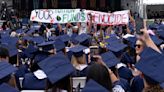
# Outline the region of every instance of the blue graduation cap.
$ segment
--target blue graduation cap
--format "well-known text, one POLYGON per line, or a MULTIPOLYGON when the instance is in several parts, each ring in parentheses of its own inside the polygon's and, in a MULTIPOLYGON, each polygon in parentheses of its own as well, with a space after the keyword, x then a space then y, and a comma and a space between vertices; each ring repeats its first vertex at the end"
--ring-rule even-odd
POLYGON ((142 92, 144 88, 144 83, 143 78, 139 77, 141 76, 137 76, 135 77, 134 77, 132 82, 131 85, 131 92, 142 92))
POLYGON ((15 68, 15 67, 7 62, 0 62, 0 79, 1 79, 9 75, 18 69, 15 68))
POLYGON ((119 52, 125 49, 127 46, 126 44, 115 42, 110 42, 112 43, 108 43, 107 46, 108 49, 114 52, 119 52))
POLYGON ((29 30, 25 33, 29 35, 35 32, 35 29, 33 28, 29 30))
POLYGON ((69 39, 71 39, 69 35, 66 34, 62 35, 56 38, 62 40, 63 42, 67 42, 71 40, 69 39))
POLYGON ((125 39, 127 41, 131 48, 135 49, 135 46, 137 39, 136 37, 127 37, 129 38, 125 39))
POLYGON ((39 62, 40 62, 49 57, 50 53, 48 52, 41 51, 38 51, 34 52, 34 62, 38 63, 39 62))
POLYGON ((16 37, 5 37, 0 40, 2 44, 3 43, 7 43, 11 45, 12 44, 16 44, 19 39, 16 37))
POLYGON ((22 29, 18 29, 17 28, 16 33, 21 34, 25 33, 24 32, 24 30, 22 29))
POLYGON ((80 43, 82 43, 90 38, 90 36, 84 33, 83 34, 76 36, 75 39, 80 43))
POLYGON ((48 41, 46 42, 45 42, 38 44, 39 45, 37 46, 42 48, 42 51, 48 52, 50 50, 54 49, 54 46, 53 45, 55 41, 48 41))
POLYGON ((158 27, 159 31, 160 29, 163 30, 164 30, 164 24, 163 24, 159 26, 158 27))
POLYGON ((39 44, 45 41, 43 37, 41 36, 36 36, 38 37, 33 37, 32 40, 34 42, 38 44, 39 44))
POLYGON ((126 79, 128 81, 130 81, 133 77, 132 71, 128 68, 126 67, 121 66, 123 67, 121 67, 118 69, 118 73, 120 77, 126 79))
POLYGON ((112 67, 118 64, 119 62, 118 58, 111 52, 110 51, 102 54, 101 55, 101 56, 103 60, 107 65, 108 67, 112 67))
POLYGON ((75 38, 79 35, 77 34, 73 33, 71 37, 71 42, 74 44, 78 44, 79 43, 75 38))
POLYGON ((86 84, 82 91, 83 92, 109 92, 109 90, 108 90, 101 85, 96 82, 93 80, 89 80, 86 84))
POLYGON ((53 84, 66 77, 70 75, 74 70, 74 68, 70 62, 68 58, 67 58, 62 54, 57 54, 53 56, 51 56, 42 61, 38 63, 39 67, 44 71, 48 78, 51 83, 53 84))
POLYGON ((29 36, 24 36, 22 39, 24 40, 31 41, 33 38, 29 36))
POLYGON ((4 83, 0 85, 0 90, 3 92, 21 92, 16 89, 12 87, 5 83, 4 83))
POLYGON ((163 43, 163 40, 162 40, 156 36, 151 36, 151 38, 155 44, 159 46, 160 45, 163 43))
POLYGON ((158 30, 157 32, 160 38, 164 40, 164 30, 158 30))
POLYGON ((150 24, 149 27, 149 29, 153 30, 157 30, 158 28, 158 24, 152 23, 154 24, 150 24))
POLYGON ((54 48, 55 47, 57 52, 65 48, 65 43, 59 39, 56 39, 54 44, 54 48))
POLYGON ((115 36, 113 36, 107 39, 105 39, 105 42, 110 43, 120 43, 122 41, 115 36))
POLYGON ((38 50, 38 48, 33 46, 33 45, 30 44, 24 51, 23 53, 24 53, 27 57, 32 58, 34 54, 34 52, 37 52, 38 50))
POLYGON ((15 44, 9 44, 5 43, 7 44, 4 43, 0 45, 2 47, 7 49, 9 53, 9 57, 15 56, 18 52, 18 51, 15 44))
POLYGON ((33 73, 29 73, 25 74, 22 85, 23 89, 30 90, 44 90, 46 87, 46 79, 37 79, 37 77, 35 77, 33 73))
POLYGON ((84 54, 83 50, 87 49, 87 47, 81 45, 77 45, 77 46, 70 48, 70 51, 72 51, 74 56, 79 57, 83 55, 84 54))
POLYGON ((148 78, 152 80, 149 81, 153 81, 157 83, 161 83, 164 82, 164 74, 163 76, 164 72, 164 68, 163 70, 164 62, 164 56, 161 54, 150 48, 147 48, 146 51, 145 50, 142 54, 141 52, 141 58, 137 64, 135 65, 137 69, 141 71, 146 77, 144 78, 148 78))

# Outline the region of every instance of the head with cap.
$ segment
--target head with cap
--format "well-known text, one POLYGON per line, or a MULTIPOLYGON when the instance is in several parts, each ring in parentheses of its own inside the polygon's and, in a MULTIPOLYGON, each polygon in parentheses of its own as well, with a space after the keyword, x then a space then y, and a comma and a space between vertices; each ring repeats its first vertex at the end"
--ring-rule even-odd
POLYGON ((87 74, 87 82, 90 78, 91 79, 95 81, 110 91, 112 91, 112 83, 111 79, 109 75, 108 69, 104 66, 100 64, 94 63, 96 64, 91 64, 93 65, 89 66, 87 74))
POLYGON ((85 53, 83 52, 86 48, 87 50, 87 48, 81 45, 78 45, 69 49, 71 50, 69 51, 73 52, 73 53, 71 61, 72 63, 75 67, 80 64, 86 64, 86 60, 85 53))
POLYGON ((8 49, 0 46, 0 61, 7 60, 8 62, 9 58, 9 53, 8 49))
POLYGON ((141 71, 140 75, 143 77, 144 81, 145 90, 153 89, 151 90, 153 91, 145 91, 148 92, 161 92, 159 91, 155 91, 156 88, 161 88, 157 86, 159 86, 159 84, 163 83, 164 79, 163 73, 164 73, 163 67, 164 63, 163 62, 163 58, 164 56, 161 54, 157 52, 151 48, 145 48, 143 52, 142 52, 140 56, 141 56, 141 58, 137 64, 134 66, 140 71, 141 71))

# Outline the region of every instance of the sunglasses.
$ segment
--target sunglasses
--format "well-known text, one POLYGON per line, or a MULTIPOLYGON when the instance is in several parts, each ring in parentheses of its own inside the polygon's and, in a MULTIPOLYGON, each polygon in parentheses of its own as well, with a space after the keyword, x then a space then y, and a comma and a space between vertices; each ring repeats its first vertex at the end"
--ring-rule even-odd
POLYGON ((138 44, 136 44, 135 47, 140 48, 141 48, 142 45, 138 44))

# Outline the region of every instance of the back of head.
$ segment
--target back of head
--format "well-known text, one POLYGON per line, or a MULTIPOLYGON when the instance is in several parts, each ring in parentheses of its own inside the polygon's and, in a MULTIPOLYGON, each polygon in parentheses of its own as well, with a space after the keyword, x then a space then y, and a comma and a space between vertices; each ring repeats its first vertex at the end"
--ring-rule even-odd
POLYGON ((5 48, 0 46, 0 58, 2 58, 7 59, 5 58, 9 57, 9 53, 8 49, 5 48))
POLYGON ((89 79, 93 79, 94 80, 101 85, 110 91, 112 90, 112 85, 111 78, 110 78, 108 70, 105 66, 98 64, 95 63, 95 64, 90 65, 89 69, 88 67, 87 78, 87 82, 89 79))

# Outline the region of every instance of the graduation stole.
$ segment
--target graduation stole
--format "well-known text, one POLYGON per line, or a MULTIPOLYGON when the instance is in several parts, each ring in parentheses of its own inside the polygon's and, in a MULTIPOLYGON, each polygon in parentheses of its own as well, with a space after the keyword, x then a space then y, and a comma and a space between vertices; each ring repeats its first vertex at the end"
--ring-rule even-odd
POLYGON ((52 2, 52 7, 54 8, 58 8, 58 0, 51 0, 52 2))
POLYGON ((77 0, 71 0, 71 2, 72 8, 76 8, 77 6, 77 0))
POLYGON ((96 7, 96 0, 90 0, 90 7, 93 9, 97 8, 96 7))

